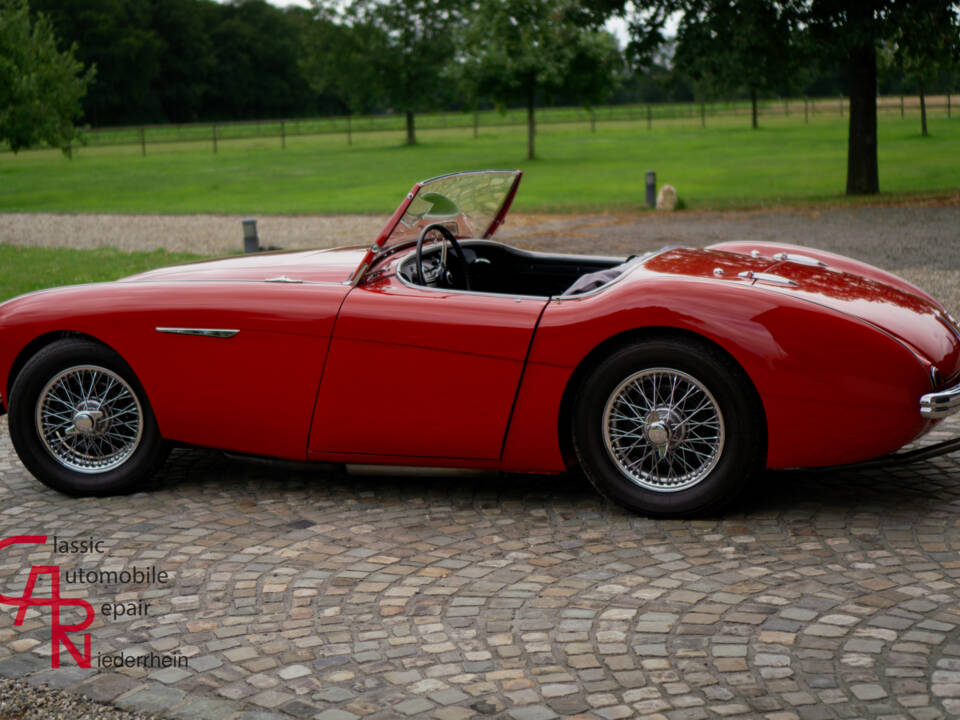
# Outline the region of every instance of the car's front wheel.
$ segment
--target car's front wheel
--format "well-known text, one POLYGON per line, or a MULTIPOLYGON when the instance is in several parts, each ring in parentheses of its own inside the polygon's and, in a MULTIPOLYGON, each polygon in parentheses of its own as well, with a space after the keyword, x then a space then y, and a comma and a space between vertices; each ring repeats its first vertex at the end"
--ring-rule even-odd
POLYGON ((162 464, 167 452, 167 445, 161 436, 147 398, 134 373, 118 354, 101 344, 82 338, 65 338, 43 348, 27 362, 17 375, 10 394, 9 423, 11 439, 22 462, 35 477, 53 489, 72 495, 103 495, 127 492, 137 488, 162 464))
POLYGON ((585 379, 576 398, 573 423, 574 445, 583 470, 600 492, 630 509, 652 516, 687 516, 716 511, 735 498, 762 466, 766 449, 763 411, 756 393, 743 370, 727 355, 707 343, 683 338, 659 338, 622 347, 601 361, 585 379))

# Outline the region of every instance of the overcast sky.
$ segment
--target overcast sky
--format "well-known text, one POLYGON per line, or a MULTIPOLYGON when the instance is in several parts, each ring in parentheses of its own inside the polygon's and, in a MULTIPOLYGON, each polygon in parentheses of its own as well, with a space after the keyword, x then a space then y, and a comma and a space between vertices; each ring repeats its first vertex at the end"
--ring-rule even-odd
MULTIPOLYGON (((606 28, 617 37, 623 47, 627 41, 627 31, 626 24, 622 19, 614 18, 606 23, 606 28)), ((310 7, 310 0, 267 0, 272 4, 282 7, 293 5, 304 7, 310 7)))

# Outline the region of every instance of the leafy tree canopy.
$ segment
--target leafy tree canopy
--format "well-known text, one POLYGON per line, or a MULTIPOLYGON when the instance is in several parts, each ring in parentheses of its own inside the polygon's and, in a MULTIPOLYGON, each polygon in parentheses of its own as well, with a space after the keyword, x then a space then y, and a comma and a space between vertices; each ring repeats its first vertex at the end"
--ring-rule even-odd
POLYGON ((523 102, 528 108, 528 158, 535 158, 535 106, 538 95, 549 96, 560 92, 579 98, 587 107, 606 98, 618 83, 623 67, 616 39, 598 26, 599 18, 575 0, 488 0, 476 6, 464 33, 463 50, 464 74, 476 83, 479 93, 488 95, 501 103, 523 102))
POLYGON ((0 0, 0 140, 5 140, 14 152, 44 143, 69 151, 70 145, 77 134, 73 122, 82 113, 81 101, 94 74, 94 68, 84 71, 83 65, 74 57, 75 48, 59 51, 52 25, 43 14, 31 20, 26 0, 0 0))

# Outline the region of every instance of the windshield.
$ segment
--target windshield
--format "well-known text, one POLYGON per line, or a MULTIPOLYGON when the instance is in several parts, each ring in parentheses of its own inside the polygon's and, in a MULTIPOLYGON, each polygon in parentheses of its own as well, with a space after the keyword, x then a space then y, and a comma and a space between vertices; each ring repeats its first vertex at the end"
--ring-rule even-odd
POLYGON ((384 243, 385 247, 415 240, 422 229, 431 223, 443 223, 457 238, 485 238, 491 236, 502 218, 501 211, 512 197, 514 188, 520 176, 520 171, 479 171, 442 176, 423 182, 384 243))
POLYGON ((496 232, 511 204, 522 174, 519 170, 487 170, 452 174, 438 177, 416 184, 391 217, 351 277, 351 284, 358 283, 377 257, 385 256, 384 250, 406 243, 415 242, 422 228, 434 223, 442 223, 458 238, 489 238, 496 232))

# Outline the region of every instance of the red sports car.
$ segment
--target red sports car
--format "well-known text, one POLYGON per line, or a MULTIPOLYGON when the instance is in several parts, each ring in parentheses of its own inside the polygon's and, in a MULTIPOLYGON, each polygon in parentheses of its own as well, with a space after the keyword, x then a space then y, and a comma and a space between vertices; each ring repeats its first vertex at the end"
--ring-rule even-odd
POLYGON ((719 509, 764 468, 830 467, 885 456, 913 440, 960 406, 960 327, 932 297, 896 276, 846 257, 792 246, 739 241, 700 249, 676 247, 627 258, 542 253, 516 249, 491 240, 518 190, 520 171, 482 171, 441 176, 415 185, 372 245, 319 251, 254 254, 151 271, 115 282, 40 291, 0 304, 0 411, 8 410, 11 439, 26 468, 49 487, 71 494, 106 494, 137 489, 161 464, 171 443, 204 446, 261 456, 327 462, 461 467, 552 474, 579 467, 601 492, 622 504, 649 515, 687 515, 719 509))

